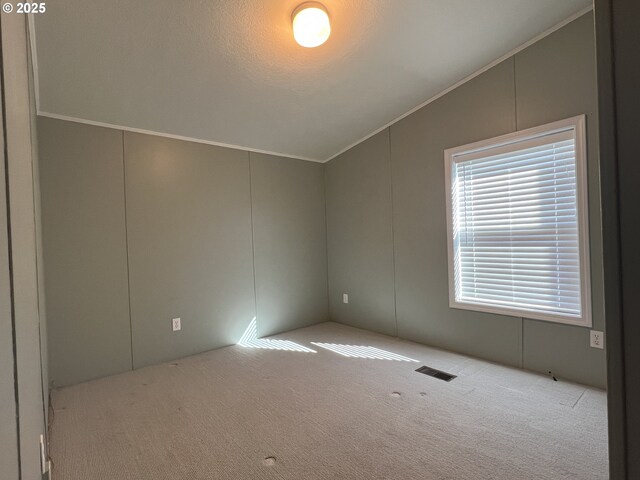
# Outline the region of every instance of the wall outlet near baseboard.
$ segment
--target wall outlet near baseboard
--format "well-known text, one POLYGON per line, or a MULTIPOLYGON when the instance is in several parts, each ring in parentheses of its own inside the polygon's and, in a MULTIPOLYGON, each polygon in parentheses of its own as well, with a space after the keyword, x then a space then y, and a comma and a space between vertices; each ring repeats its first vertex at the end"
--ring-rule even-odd
POLYGON ((591 330, 590 333, 590 346, 594 348, 604 349, 604 333, 600 331, 591 330))
POLYGON ((172 321, 172 330, 173 332, 180 331, 181 329, 181 318, 173 318, 172 321))
POLYGON ((344 304, 348 304, 349 302, 349 297, 347 293, 343 293, 343 302, 344 304))

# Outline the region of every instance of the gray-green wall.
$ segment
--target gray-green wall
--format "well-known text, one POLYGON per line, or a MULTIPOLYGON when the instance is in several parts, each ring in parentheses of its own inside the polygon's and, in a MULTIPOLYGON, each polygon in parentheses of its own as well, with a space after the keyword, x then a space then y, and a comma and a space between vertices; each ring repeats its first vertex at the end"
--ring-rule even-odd
POLYGON ((45 268, 45 289, 47 296, 47 316, 52 319, 48 324, 50 381, 57 386, 126 370, 131 367, 131 344, 129 314, 127 265, 124 206, 124 188, 122 132, 40 118, 38 122, 40 154, 42 213, 45 268))
MULTIPOLYGON (((0 387, 0 446, 0 471, 9 478, 18 478, 19 463, 18 448, 18 436, 14 369, 15 365, 13 333, 11 299, 10 257, 7 216, 6 189, 5 153, 4 144, 4 126, 0 118, 1 135, 0 140, 0 191, 0 243, 0 387)), ((3 101, 0 97, 0 106, 3 101)))
POLYGON ((328 300, 324 174, 323 166, 292 159, 252 153, 250 162, 257 308, 259 335, 265 336, 328 320, 328 300))
POLYGON ((448 306, 448 283, 443 151, 449 148, 581 114, 587 114, 590 227, 593 312, 593 329, 604 330, 597 113, 593 16, 589 13, 485 72, 326 164, 326 174, 330 315, 333 320, 544 373, 552 371, 556 376, 601 387, 605 385, 605 356, 603 351, 589 347, 589 329, 521 318, 452 309, 448 306), (349 304, 342 303, 342 293, 349 293, 349 304))
POLYGON ((67 385, 236 343, 255 315, 260 336, 328 320, 323 165, 45 118, 39 118, 39 130, 49 347, 50 380, 54 386, 67 385), (182 331, 171 332, 171 318, 182 318, 182 331))
POLYGON ((452 309, 448 305, 447 257, 443 153, 444 149, 584 113, 588 119, 591 256, 594 329, 604 330, 603 308, 594 47, 592 17, 589 13, 426 106, 324 165, 44 118, 39 121, 50 370, 53 385, 66 385, 235 343, 253 317, 257 316, 260 336, 276 333, 329 319, 512 365, 598 386, 605 384, 605 352, 589 348, 589 329, 519 318, 452 309), (182 317, 183 331, 171 333, 170 319, 182 317), (342 293, 349 293, 349 304, 342 304, 342 293))

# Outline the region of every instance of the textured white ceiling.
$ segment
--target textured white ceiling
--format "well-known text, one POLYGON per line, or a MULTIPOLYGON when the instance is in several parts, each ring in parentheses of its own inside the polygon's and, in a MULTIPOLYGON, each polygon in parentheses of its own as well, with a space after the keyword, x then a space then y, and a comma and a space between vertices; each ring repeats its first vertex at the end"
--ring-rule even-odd
POLYGON ((47 4, 47 12, 36 16, 39 111, 83 119, 318 160, 328 158, 470 74, 592 3, 588 0, 323 0, 332 18, 332 35, 324 46, 307 50, 293 42, 290 13, 303 0, 109 0, 58 0, 47 4))

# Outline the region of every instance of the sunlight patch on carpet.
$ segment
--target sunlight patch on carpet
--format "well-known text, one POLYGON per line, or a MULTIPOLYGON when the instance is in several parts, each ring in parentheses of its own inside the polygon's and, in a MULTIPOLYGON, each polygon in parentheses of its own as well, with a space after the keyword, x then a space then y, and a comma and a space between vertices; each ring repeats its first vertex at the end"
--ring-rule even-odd
POLYGON ((245 331, 237 345, 248 348, 278 350, 302 352, 307 353, 316 353, 316 351, 298 344, 292 341, 275 339, 259 339, 257 336, 257 325, 256 318, 254 317, 245 331))

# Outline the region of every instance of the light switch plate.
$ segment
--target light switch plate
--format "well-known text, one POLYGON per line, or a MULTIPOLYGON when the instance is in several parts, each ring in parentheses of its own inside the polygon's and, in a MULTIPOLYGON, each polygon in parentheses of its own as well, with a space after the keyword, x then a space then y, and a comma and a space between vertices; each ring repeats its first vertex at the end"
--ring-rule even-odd
POLYGON ((344 304, 348 304, 349 302, 348 294, 344 293, 343 294, 343 302, 344 304))

